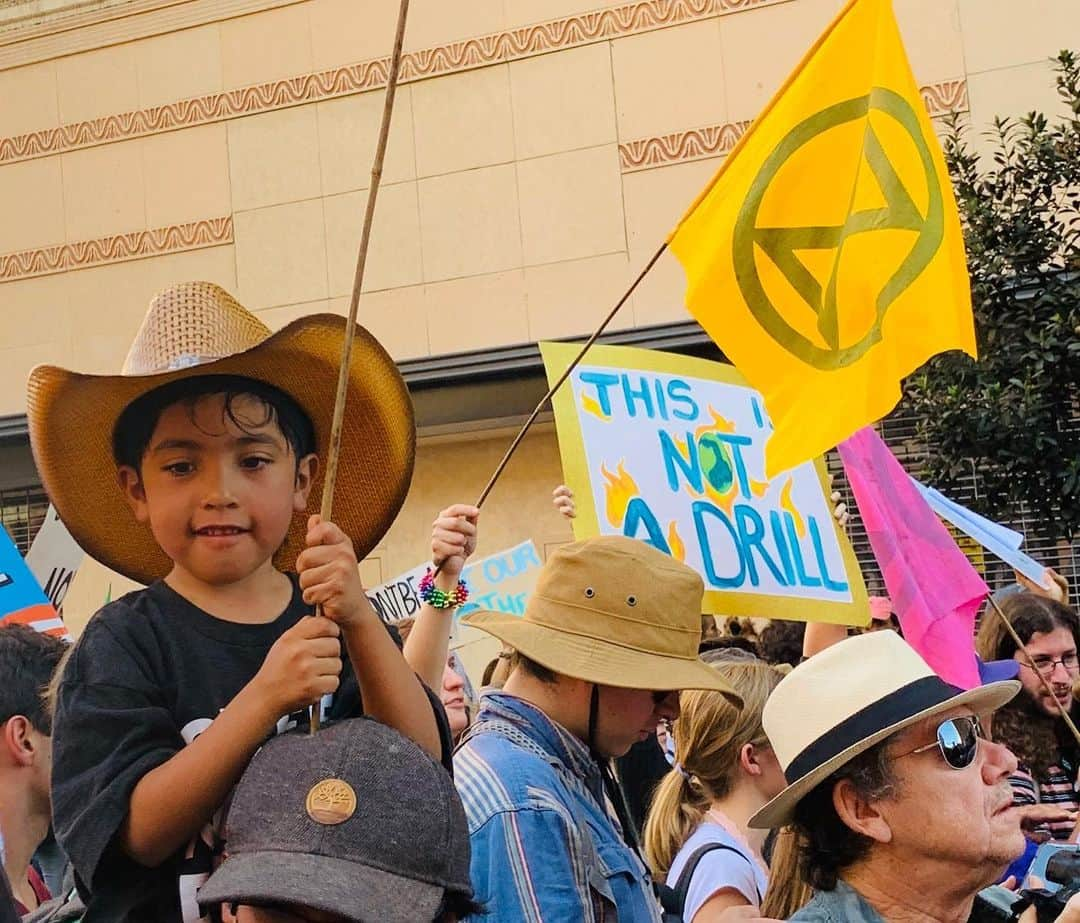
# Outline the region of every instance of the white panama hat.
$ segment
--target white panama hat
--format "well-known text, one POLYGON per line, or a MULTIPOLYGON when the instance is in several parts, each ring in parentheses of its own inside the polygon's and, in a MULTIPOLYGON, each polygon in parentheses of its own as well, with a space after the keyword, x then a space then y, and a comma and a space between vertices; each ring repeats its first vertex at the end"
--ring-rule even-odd
POLYGON ((1021 689, 1018 681, 995 682, 964 691, 941 680, 909 644, 892 631, 877 631, 845 639, 797 666, 775 689, 763 709, 763 727, 789 785, 749 820, 751 828, 773 828, 790 822, 797 802, 827 777, 860 754, 891 735, 926 718, 965 706, 977 713, 992 712, 1011 700, 1021 689))

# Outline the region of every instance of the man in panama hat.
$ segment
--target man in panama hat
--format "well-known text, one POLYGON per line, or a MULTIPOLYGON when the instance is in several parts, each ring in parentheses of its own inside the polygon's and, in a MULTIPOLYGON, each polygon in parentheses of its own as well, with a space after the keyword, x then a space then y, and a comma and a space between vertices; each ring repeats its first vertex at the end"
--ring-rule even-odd
POLYGON ((75 539, 93 557, 148 587, 108 603, 91 619, 70 658, 58 688, 54 727, 53 806, 56 835, 75 868, 80 893, 87 898, 86 921, 192 923, 203 918, 195 897, 221 845, 214 819, 250 758, 267 737, 306 721, 307 707, 317 703, 330 719, 365 713, 393 727, 448 763, 449 735, 441 706, 411 671, 363 592, 356 561, 379 542, 405 497, 412 471, 415 440, 412 409, 405 384, 385 350, 362 328, 355 335, 334 523, 306 515, 309 496, 320 491, 320 462, 329 441, 346 320, 333 315, 304 316, 274 333, 216 284, 195 282, 173 285, 155 296, 119 375, 87 375, 44 365, 31 372, 27 408, 32 447, 47 492, 75 539))
POLYGON ((794 823, 803 840, 803 869, 816 897, 791 920, 827 923, 891 923, 895 921, 967 921, 977 892, 997 880, 1024 846, 1020 812, 1013 809, 1009 777, 1017 765, 1011 752, 985 735, 993 712, 1014 697, 1020 688, 1016 681, 993 682, 965 691, 943 682, 905 641, 892 632, 873 632, 843 640, 799 665, 777 686, 764 709, 763 726, 790 784, 749 821, 751 826, 769 828, 794 823))
POLYGON ((712 689, 738 698, 720 675, 698 659, 703 581, 692 569, 639 541, 611 535, 560 547, 546 562, 523 617, 476 611, 462 622, 489 632, 516 651, 504 690, 485 695, 476 722, 455 756, 456 779, 469 822, 474 889, 490 923, 610 919, 615 912, 620 923, 655 923, 661 912, 608 763, 654 731, 659 720, 677 717, 680 689, 712 689))

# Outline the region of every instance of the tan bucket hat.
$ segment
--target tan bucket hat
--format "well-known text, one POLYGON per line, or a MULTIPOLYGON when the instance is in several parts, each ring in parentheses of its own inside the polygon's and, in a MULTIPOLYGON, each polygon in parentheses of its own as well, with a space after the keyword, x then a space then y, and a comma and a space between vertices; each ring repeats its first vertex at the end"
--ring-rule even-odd
POLYGON ((573 543, 557 549, 543 566, 523 617, 478 610, 463 618, 461 623, 486 631, 534 661, 560 674, 602 685, 651 690, 707 689, 722 692, 741 704, 741 699, 719 673, 699 659, 703 581, 693 569, 640 541, 618 536, 603 536, 573 543))
POLYGON ((789 785, 750 819, 750 827, 771 828, 790 823, 798 800, 856 756, 895 733, 922 720, 966 705, 977 713, 992 712, 1011 700, 1021 688, 1018 681, 994 682, 965 691, 942 681, 908 643, 891 631, 876 631, 845 639, 799 665, 777 685, 763 709, 763 727, 789 785))
MULTIPOLYGON (((34 368, 28 381, 28 416, 32 450, 46 490, 72 535, 88 554, 110 568, 144 584, 166 576, 172 564, 145 527, 131 516, 117 483, 112 448, 112 431, 122 410, 143 394, 182 378, 211 375, 243 376, 265 382, 289 394, 311 419, 321 465, 310 495, 317 509, 329 440, 346 320, 330 313, 302 317, 274 333, 222 288, 206 281, 171 285, 153 298, 119 375, 88 375, 46 365, 34 368)), ((354 342, 333 519, 352 540, 359 559, 380 541, 402 505, 411 480, 415 454, 415 427, 412 403, 405 384, 392 359, 370 333, 357 326, 354 342)), ((298 514, 274 562, 282 569, 292 568, 305 539, 306 517, 298 514)))

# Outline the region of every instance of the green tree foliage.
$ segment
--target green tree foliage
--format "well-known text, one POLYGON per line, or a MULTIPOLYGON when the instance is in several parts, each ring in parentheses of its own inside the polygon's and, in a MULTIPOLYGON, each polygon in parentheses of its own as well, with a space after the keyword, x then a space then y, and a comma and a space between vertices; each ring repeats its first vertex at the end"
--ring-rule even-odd
POLYGON ((998 519, 1008 519, 1022 501, 1030 511, 1043 538, 1072 538, 1080 528, 1080 198, 1080 60, 1074 52, 1061 52, 1055 63, 1058 91, 1066 109, 1062 117, 1032 113, 1022 118, 997 118, 990 133, 991 156, 975 154, 957 120, 949 125, 944 147, 964 225, 980 359, 976 362, 956 352, 937 357, 908 380, 905 399, 918 416, 921 435, 930 447, 928 479, 945 490, 978 470, 981 512, 998 519))

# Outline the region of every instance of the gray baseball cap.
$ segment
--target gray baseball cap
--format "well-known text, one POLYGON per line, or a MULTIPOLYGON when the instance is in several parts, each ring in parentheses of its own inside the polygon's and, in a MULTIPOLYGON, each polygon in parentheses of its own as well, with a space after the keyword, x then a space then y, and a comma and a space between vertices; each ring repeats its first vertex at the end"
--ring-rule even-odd
POLYGON ((339 914, 359 923, 414 923, 433 920, 449 891, 472 898, 467 820, 452 780, 445 768, 405 737, 371 719, 360 718, 329 725, 313 736, 301 731, 275 737, 256 753, 236 788, 226 821, 226 860, 197 893, 200 905, 234 903, 295 905, 339 914))

